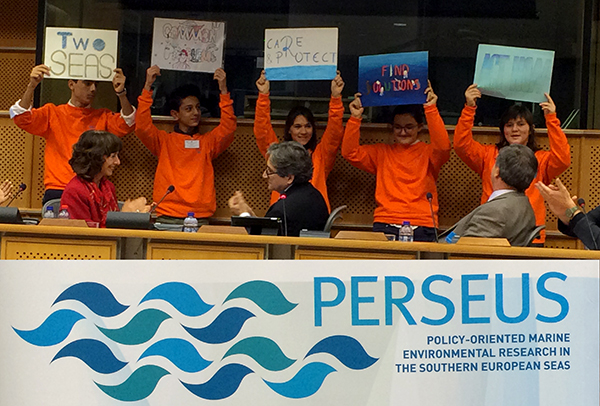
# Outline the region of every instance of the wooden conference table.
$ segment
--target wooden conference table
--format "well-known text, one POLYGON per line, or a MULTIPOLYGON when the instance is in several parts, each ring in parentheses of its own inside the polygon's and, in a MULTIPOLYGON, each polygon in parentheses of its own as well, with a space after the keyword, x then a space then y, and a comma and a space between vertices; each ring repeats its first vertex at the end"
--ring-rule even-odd
MULTIPOLYGON (((600 252, 570 249, 477 246, 424 243, 405 243, 359 239, 279 237, 273 236, 256 236, 241 234, 244 230, 228 227, 213 227, 211 232, 186 233, 167 231, 81 228, 77 227, 0 224, 0 259, 225 259, 414 259, 600 259, 600 252)), ((366 239, 373 233, 364 233, 366 239)))

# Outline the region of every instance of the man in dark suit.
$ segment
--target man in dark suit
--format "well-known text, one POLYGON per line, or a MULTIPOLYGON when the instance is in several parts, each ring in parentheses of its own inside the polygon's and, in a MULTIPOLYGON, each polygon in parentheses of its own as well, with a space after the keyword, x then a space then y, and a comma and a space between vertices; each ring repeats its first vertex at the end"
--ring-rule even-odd
POLYGON ((449 242, 454 242, 460 237, 472 237, 505 238, 514 246, 526 246, 530 235, 535 228, 535 216, 528 198, 524 193, 536 175, 538 164, 536 157, 529 147, 517 144, 503 147, 499 152, 491 176, 493 192, 488 201, 471 212, 440 237, 449 242))
MULTIPOLYGON (((294 141, 288 141, 271 145, 267 151, 267 166, 262 176, 267 180, 269 190, 274 190, 281 194, 280 199, 271 206, 265 215, 267 217, 276 217, 282 219, 282 228, 281 235, 298 236, 302 229, 313 230, 323 230, 329 215, 326 203, 321 193, 309 183, 313 170, 312 162, 309 152, 300 144, 294 141)), ((236 191, 233 197, 229 199, 228 204, 233 215, 244 216, 256 216, 244 198, 242 192, 236 191)))

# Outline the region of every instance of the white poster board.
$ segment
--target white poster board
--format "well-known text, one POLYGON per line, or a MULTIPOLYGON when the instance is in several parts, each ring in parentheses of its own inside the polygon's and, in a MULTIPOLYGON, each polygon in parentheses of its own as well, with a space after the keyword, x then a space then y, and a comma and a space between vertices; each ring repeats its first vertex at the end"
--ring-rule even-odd
POLYGON ((117 66, 118 40, 118 31, 77 28, 46 27, 44 47, 44 64, 50 68, 52 74, 47 78, 104 81, 111 81, 114 75, 113 71, 117 66))
POLYGON ((3 261, 0 276, 0 404, 62 406, 131 404, 136 405, 183 405, 196 403, 222 405, 364 405, 529 406, 599 405, 599 297, 598 261, 406 261, 89 261, 3 261))
POLYGON ((474 81, 483 94, 506 99, 531 102, 546 102, 545 93, 550 93, 550 88, 552 76, 554 57, 554 51, 480 44, 478 48, 474 81))
POLYGON ((268 80, 331 80, 336 76, 338 57, 338 28, 303 28, 265 29, 264 66, 268 80))
POLYGON ((223 66, 223 61, 225 38, 225 22, 184 20, 161 18, 154 18, 151 65, 157 65, 162 69, 196 72, 205 72, 212 73, 223 66))

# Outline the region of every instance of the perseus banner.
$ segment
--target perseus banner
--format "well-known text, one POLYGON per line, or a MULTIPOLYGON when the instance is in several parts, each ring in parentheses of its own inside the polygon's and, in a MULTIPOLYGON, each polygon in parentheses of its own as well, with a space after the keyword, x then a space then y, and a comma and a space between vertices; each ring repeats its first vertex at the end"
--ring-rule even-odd
POLYGON ((597 405, 599 401, 599 294, 598 261, 274 261, 183 261, 179 262, 129 261, 72 263, 64 261, 32 262, 3 261, 0 271, 0 405, 164 405, 168 404, 263 405, 374 405, 519 406, 597 405))
POLYGON ((428 51, 414 52, 363 56, 359 57, 359 79, 358 90, 362 95, 361 100, 363 106, 388 106, 410 104, 422 104, 426 102, 425 90, 428 86, 428 51))

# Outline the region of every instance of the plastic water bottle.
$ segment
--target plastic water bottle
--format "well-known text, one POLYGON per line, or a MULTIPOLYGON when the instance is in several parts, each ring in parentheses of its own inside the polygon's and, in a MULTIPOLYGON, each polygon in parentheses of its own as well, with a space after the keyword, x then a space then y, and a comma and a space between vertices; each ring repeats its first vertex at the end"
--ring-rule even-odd
POLYGON ((413 230, 411 226, 409 221, 403 221, 402 225, 399 231, 399 241, 404 242, 413 242, 413 230))
POLYGON ((43 214, 43 218, 55 218, 55 216, 53 206, 48 206, 46 210, 43 214))
POLYGON ((194 233, 198 231, 198 220, 194 217, 194 213, 192 212, 188 212, 188 214, 183 223, 183 232, 185 232, 194 233))
POLYGON ((70 217, 70 216, 67 205, 61 205, 60 210, 58 214, 58 218, 67 219, 71 218, 70 217))

